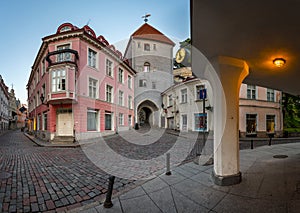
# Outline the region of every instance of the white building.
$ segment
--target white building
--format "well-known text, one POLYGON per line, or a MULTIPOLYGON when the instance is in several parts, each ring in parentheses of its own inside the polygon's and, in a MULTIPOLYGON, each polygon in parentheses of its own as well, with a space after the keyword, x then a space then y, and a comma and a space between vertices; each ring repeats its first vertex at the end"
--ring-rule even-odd
POLYGON ((162 127, 172 129, 183 131, 209 131, 213 129, 213 107, 211 102, 212 98, 212 90, 209 83, 205 80, 201 80, 197 78, 188 78, 183 82, 179 83, 169 88, 162 93, 163 105, 163 114, 165 118, 165 122, 162 123, 162 127), (203 93, 205 100, 205 107, 203 104, 203 93))
POLYGON ((175 44, 167 37, 162 33, 150 25, 145 23, 131 35, 125 52, 125 57, 128 58, 130 64, 137 72, 135 79, 135 91, 134 104, 135 108, 136 122, 141 125, 160 126, 164 119, 161 115, 161 93, 173 84, 173 48, 175 44))

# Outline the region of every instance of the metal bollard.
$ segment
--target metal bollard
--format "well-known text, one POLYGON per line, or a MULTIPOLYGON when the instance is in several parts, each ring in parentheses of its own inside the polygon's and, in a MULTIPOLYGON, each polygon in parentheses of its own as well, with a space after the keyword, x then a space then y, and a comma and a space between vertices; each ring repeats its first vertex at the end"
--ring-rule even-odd
POLYGON ((253 149, 253 139, 251 139, 251 149, 253 149))
POLYGON ((164 174, 168 175, 171 175, 170 166, 170 153, 167 153, 166 156, 166 173, 164 174))
POLYGON ((109 179, 108 190, 107 194, 106 195, 106 199, 103 205, 105 209, 106 208, 111 208, 113 205, 112 201, 111 201, 113 186, 115 178, 115 176, 111 176, 107 179, 109 179))

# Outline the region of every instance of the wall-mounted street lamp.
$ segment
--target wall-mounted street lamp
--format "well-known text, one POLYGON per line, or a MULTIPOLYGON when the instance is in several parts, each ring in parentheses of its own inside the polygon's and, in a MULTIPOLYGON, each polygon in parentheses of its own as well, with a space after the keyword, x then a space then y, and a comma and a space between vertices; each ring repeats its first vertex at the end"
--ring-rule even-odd
POLYGON ((44 103, 45 98, 43 94, 43 92, 40 96, 41 103, 44 105, 48 105, 47 106, 49 105, 44 103))
POLYGON ((213 111, 213 107, 209 105, 210 106, 205 107, 205 109, 212 112, 213 111))

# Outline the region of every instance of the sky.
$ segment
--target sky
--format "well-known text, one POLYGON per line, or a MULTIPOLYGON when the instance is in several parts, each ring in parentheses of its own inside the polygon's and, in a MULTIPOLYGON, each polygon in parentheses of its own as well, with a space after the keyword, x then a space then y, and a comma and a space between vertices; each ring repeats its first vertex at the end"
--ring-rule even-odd
MULTIPOLYGON (((49 1, 43 0, 2 0, 0 3, 0 73, 6 85, 11 89, 13 85, 17 99, 20 99, 21 103, 27 104, 27 92, 26 87, 34 60, 41 45, 43 37, 56 33, 57 28, 64 23, 69 22, 80 28, 87 24, 94 30, 96 36, 103 35, 110 44, 114 44, 123 54, 126 45, 126 41, 132 33, 140 27, 144 22, 142 16, 146 14, 151 14, 148 23, 160 31, 171 39, 176 43, 190 37, 189 0, 90 0, 86 1, 74 0, 53 0, 49 1)), ((174 52, 177 51, 178 46, 175 46, 174 52)))

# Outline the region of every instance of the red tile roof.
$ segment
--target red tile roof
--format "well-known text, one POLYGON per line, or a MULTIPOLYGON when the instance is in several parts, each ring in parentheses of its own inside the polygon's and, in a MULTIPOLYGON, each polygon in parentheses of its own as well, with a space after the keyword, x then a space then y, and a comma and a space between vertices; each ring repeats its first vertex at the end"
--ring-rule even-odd
POLYGON ((163 42, 171 45, 175 45, 174 42, 167 37, 162 33, 150 25, 146 23, 145 23, 131 35, 133 39, 134 38, 139 38, 153 40, 163 42))

